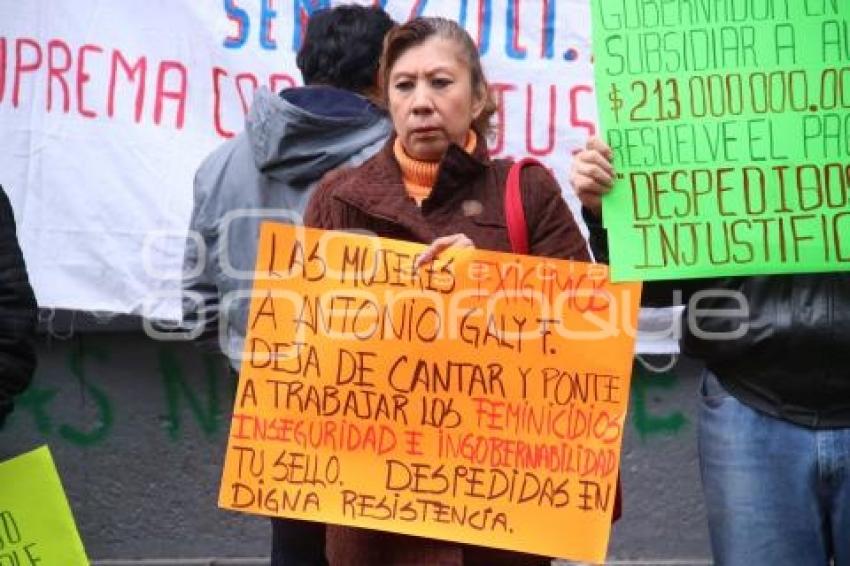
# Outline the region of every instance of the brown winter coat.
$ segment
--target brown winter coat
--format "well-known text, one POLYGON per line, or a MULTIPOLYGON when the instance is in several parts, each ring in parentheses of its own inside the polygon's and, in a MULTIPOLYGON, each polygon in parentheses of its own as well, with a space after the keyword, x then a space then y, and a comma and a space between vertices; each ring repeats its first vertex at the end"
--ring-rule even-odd
MULTIPOLYGON (((367 229, 380 236, 415 242, 428 243, 441 236, 463 233, 472 240, 477 248, 495 251, 511 252, 504 215, 505 182, 511 162, 506 160, 489 160, 486 147, 479 135, 479 143, 471 156, 455 145, 451 146, 444 157, 437 180, 430 196, 418 207, 413 199, 407 196, 399 166, 393 154, 393 139, 377 154, 358 168, 341 173, 320 184, 308 205, 305 215, 305 225, 326 229, 367 229)), ((543 167, 525 167, 521 175, 522 197, 529 233, 530 255, 590 261, 586 243, 565 202, 555 179, 543 167)))
MULTIPOLYGON (((407 196, 399 166, 393 154, 393 139, 381 151, 357 169, 342 172, 322 182, 311 199, 305 214, 305 225, 325 229, 366 229, 380 236, 415 242, 428 243, 441 236, 463 233, 480 249, 511 252, 504 212, 505 181, 510 167, 510 161, 488 159, 486 146, 479 135, 478 145, 471 156, 455 145, 449 146, 431 194, 419 208, 413 199, 407 196)), ((551 563, 549 558, 435 540, 340 526, 329 526, 327 537, 328 557, 332 566, 543 566, 551 563)), ((586 243, 567 206, 553 177, 543 167, 526 167, 521 175, 523 205, 529 230, 529 246, 531 255, 590 261, 586 243)))

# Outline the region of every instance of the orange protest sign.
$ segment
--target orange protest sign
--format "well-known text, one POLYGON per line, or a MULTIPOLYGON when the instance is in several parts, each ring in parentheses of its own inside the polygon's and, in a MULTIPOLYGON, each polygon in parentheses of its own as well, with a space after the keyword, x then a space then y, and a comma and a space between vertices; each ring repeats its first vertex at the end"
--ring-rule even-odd
POLYGON ((446 252, 435 263, 413 269, 423 245, 267 223, 263 225, 246 344, 219 497, 221 507, 250 513, 301 518, 597 562, 605 560, 627 402, 640 284, 611 284, 604 266, 472 250, 446 252))

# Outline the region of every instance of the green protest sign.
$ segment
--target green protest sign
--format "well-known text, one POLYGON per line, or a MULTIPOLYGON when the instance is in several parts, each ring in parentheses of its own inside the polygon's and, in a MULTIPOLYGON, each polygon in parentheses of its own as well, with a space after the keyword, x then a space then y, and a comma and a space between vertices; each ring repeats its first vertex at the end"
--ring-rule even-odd
POLYGON ((613 150, 617 178, 613 192, 603 200, 604 223, 609 232, 612 279, 619 281, 757 274, 838 271, 850 269, 850 0, 592 0, 592 16, 597 98, 604 137, 613 150))
POLYGON ((49 449, 45 446, 0 464, 0 566, 48 566, 52 565, 73 566, 88 566, 88 561, 52 458, 49 449))

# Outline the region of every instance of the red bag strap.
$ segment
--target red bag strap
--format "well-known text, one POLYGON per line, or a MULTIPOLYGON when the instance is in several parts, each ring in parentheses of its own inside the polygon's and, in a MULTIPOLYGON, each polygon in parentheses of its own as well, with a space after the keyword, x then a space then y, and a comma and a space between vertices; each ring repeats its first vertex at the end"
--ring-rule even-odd
MULTIPOLYGON (((522 203, 520 176, 521 170, 528 165, 542 165, 536 160, 532 158, 524 158, 513 163, 507 177, 505 195, 505 215, 508 235, 513 253, 528 255, 529 249, 527 224, 522 203)), ((622 491, 619 474, 616 487, 614 506, 612 516, 612 524, 621 518, 622 512, 622 491)))
POLYGON ((522 202, 520 175, 521 171, 525 166, 534 165, 541 165, 538 161, 532 158, 524 158, 513 163, 508 173, 505 192, 505 216, 508 235, 512 251, 517 254, 527 255, 529 252, 528 229, 522 202))

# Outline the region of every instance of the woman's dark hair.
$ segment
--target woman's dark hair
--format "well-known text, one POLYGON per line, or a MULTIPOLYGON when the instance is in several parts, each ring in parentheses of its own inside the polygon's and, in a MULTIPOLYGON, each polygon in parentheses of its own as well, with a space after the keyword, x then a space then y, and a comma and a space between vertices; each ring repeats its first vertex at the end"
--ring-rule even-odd
POLYGON ((389 78, 392 67, 405 51, 413 47, 420 45, 433 36, 453 41, 460 47, 463 56, 470 70, 473 92, 484 97, 485 103, 483 110, 473 122, 473 128, 480 134, 487 135, 490 129, 490 119, 498 108, 484 74, 478 50, 470 35, 455 21, 438 17, 418 17, 392 29, 386 36, 379 66, 379 84, 384 103, 388 101, 389 78))
POLYGON ((309 19, 303 43, 297 55, 296 63, 302 74, 305 84, 322 84, 363 93, 375 87, 379 59, 385 34, 393 27, 394 22, 385 11, 379 8, 354 5, 345 5, 316 12, 309 19))

